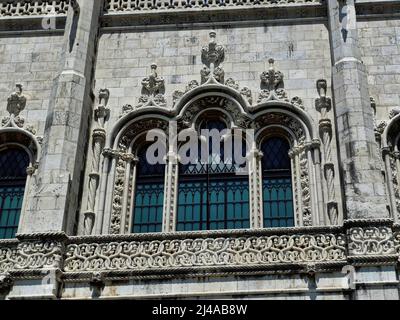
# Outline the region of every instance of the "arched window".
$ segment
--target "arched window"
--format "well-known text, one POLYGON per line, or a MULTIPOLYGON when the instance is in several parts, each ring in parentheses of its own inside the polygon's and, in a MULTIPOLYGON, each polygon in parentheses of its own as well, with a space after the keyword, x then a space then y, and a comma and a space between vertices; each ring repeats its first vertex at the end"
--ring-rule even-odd
POLYGON ((262 167, 263 169, 263 196, 264 228, 279 227, 294 227, 293 190, 292 192, 291 161, 289 157, 290 146, 287 140, 279 137, 271 137, 264 141, 261 148, 263 155, 262 167))
MULTIPOLYGON (((179 172, 178 210, 177 215, 177 231, 184 231, 234 229, 249 228, 250 224, 249 211, 249 186, 248 175, 238 175, 236 170, 238 166, 232 160, 225 161, 230 158, 228 154, 225 159, 224 143, 221 141, 219 153, 215 153, 212 147, 212 133, 208 139, 208 161, 202 161, 201 153, 201 148, 199 148, 199 158, 196 164, 181 165, 179 172)), ((226 129, 226 125, 221 121, 213 119, 203 120, 200 130, 218 130, 221 134, 226 129)))
POLYGON ((150 164, 146 156, 147 150, 147 146, 140 148, 138 155, 138 160, 136 177, 135 196, 135 200, 133 216, 132 232, 135 233, 162 232, 162 225, 164 193, 165 164, 150 164))
POLYGON ((0 151, 0 239, 5 239, 14 238, 18 228, 24 195, 27 176, 27 168, 30 163, 29 155, 22 149, 12 147, 0 151))

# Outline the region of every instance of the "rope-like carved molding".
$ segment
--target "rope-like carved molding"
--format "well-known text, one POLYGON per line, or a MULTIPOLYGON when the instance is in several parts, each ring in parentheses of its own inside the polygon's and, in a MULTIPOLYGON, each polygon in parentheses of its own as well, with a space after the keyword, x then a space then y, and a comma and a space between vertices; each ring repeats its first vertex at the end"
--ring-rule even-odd
POLYGON ((66 15, 68 11, 70 0, 39 0, 33 1, 11 0, 5 1, 0 1, 0 17, 31 16, 56 15, 66 15))
POLYGON ((169 11, 186 10, 210 8, 232 8, 255 7, 253 8, 262 7, 275 7, 296 5, 303 4, 321 4, 323 0, 294 0, 290 1, 286 0, 106 0, 105 13, 133 12, 142 11, 169 11))
POLYGON ((344 235, 324 234, 309 235, 299 234, 295 235, 248 237, 183 239, 167 240, 97 243, 68 244, 64 272, 77 272, 117 270, 144 270, 153 269, 158 270, 175 268, 202 267, 266 265, 308 263, 345 261, 346 244, 344 235))

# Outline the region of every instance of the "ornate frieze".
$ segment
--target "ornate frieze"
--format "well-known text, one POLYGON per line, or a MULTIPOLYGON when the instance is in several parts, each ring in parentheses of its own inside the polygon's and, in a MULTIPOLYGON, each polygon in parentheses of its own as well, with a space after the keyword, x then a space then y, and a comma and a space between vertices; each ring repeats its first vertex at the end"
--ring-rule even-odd
POLYGON ((348 229, 349 245, 349 255, 388 255, 395 254, 395 244, 391 227, 383 226, 361 226, 348 229))
POLYGON ((392 228, 389 221, 366 221, 346 221, 345 227, 293 228, 282 229, 219 231, 132 235, 113 235, 82 237, 54 237, 40 236, 22 237, 18 240, 8 241, 0 240, 0 285, 8 285, 11 278, 22 276, 28 272, 34 272, 51 269, 63 270, 64 276, 87 273, 99 273, 96 277, 92 276, 89 280, 95 282, 108 272, 116 271, 145 272, 156 275, 164 272, 185 273, 190 269, 194 275, 198 270, 222 270, 227 267, 231 272, 260 267, 271 267, 277 270, 289 270, 303 265, 306 270, 306 265, 319 266, 341 266, 348 263, 360 261, 365 265, 374 265, 382 261, 393 261, 400 256, 400 240, 398 227, 392 228))
POLYGON ((206 237, 182 239, 162 240, 127 241, 118 241, 106 243, 73 243, 68 245, 64 269, 66 272, 101 271, 140 270, 151 269, 156 270, 195 267, 216 267, 223 266, 242 267, 256 265, 270 265, 308 263, 328 263, 345 261, 345 239, 343 235, 327 234, 315 234, 311 235, 299 234, 294 235, 222 237, 206 237))
POLYGON ((57 269, 61 267, 63 259, 64 248, 64 244, 62 240, 54 240, 29 239, 13 244, 2 245, 0 241, 0 274, 16 270, 51 269, 57 269))

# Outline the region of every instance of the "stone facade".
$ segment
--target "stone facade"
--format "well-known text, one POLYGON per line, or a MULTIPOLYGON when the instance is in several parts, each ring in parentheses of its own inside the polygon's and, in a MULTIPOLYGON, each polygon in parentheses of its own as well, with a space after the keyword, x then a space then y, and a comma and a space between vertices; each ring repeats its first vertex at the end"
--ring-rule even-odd
POLYGON ((336 0, 251 1, 211 0, 180 1, 164 0, 116 0, 26 1, 15 0, 0 2, 0 149, 15 144, 28 151, 30 162, 17 238, 0 241, 0 299, 183 298, 346 299, 399 299, 400 213, 400 94, 400 26, 398 1, 336 0), (131 234, 132 215, 137 165, 137 143, 148 130, 156 128, 168 133, 174 120, 179 129, 195 127, 197 120, 210 109, 218 110, 233 127, 255 130, 255 140, 249 156, 250 229, 176 233, 178 173, 178 154, 170 142, 166 159, 162 233, 131 234), (295 228, 264 228, 263 215, 260 141, 271 132, 286 136, 290 142, 295 228))

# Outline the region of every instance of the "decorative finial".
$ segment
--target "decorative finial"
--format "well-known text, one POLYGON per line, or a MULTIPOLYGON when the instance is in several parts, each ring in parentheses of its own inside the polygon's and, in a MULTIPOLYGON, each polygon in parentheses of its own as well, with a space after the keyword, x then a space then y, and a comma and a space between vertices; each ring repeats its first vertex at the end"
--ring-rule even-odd
POLYGON ((147 106, 157 106, 166 107, 166 102, 164 97, 165 89, 165 82, 164 78, 158 76, 157 69, 158 67, 156 63, 152 63, 150 66, 151 70, 150 75, 142 80, 142 94, 140 98, 139 97, 139 102, 138 107, 147 106))
POLYGON ((216 33, 217 32, 213 31, 209 33, 210 39, 208 46, 203 47, 202 52, 202 61, 207 67, 211 69, 213 72, 215 67, 216 68, 224 61, 225 55, 225 50, 223 46, 222 45, 218 45, 216 41, 216 33))
POLYGON ((261 88, 269 91, 274 91, 283 86, 283 80, 284 78, 283 73, 275 69, 275 60, 271 57, 268 61, 270 66, 268 71, 263 72, 261 75, 261 88))

